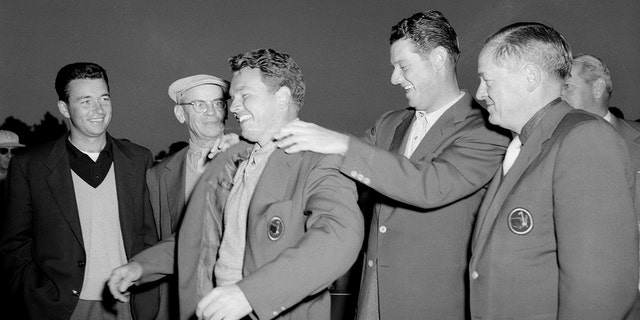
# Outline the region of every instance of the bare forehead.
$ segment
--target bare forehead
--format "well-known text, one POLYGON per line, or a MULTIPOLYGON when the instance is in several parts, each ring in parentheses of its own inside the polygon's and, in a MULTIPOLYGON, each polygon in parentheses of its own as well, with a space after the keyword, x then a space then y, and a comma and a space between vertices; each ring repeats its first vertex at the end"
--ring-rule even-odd
POLYGON ((67 84, 67 91, 70 97, 95 96, 108 95, 109 93, 108 88, 104 79, 74 79, 67 84))
POLYGON ((266 84, 262 81, 262 74, 260 70, 256 68, 244 68, 240 70, 233 73, 233 77, 231 83, 230 91, 234 92, 242 90, 253 90, 262 88, 266 88, 266 84))

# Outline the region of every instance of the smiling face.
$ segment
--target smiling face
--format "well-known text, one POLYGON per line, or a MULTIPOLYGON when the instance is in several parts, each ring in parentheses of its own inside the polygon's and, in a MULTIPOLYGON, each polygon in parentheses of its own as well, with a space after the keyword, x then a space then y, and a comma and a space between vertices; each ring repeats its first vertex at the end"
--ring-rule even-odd
POLYGON ((391 83, 402 87, 405 91, 405 95, 410 106, 418 110, 431 111, 431 109, 439 107, 436 103, 438 92, 440 91, 441 83, 438 79, 435 68, 429 57, 421 55, 418 47, 414 41, 409 39, 401 39, 394 42, 390 48, 390 60, 393 70, 391 77, 391 83))
POLYGON ((68 97, 68 102, 60 101, 58 103, 59 110, 65 118, 69 119, 71 123, 71 140, 82 139, 101 138, 105 136, 106 130, 110 122, 112 114, 111 100, 108 88, 106 82, 102 79, 76 79, 69 82, 67 86, 68 97))
POLYGON ((261 72, 259 69, 251 68, 244 68, 234 72, 230 89, 231 102, 229 110, 233 113, 240 124, 242 131, 242 136, 249 141, 256 142, 263 146, 270 141, 274 134, 290 120, 286 118, 285 110, 278 103, 277 91, 268 86, 262 81, 261 72))
POLYGON ((526 121, 524 121, 521 108, 521 99, 526 91, 526 77, 519 66, 500 66, 496 64, 493 54, 494 47, 489 45, 483 48, 479 56, 478 63, 478 74, 480 79, 480 83, 476 93, 477 100, 484 100, 490 114, 489 121, 494 124, 518 133, 526 121))
POLYGON ((202 147, 207 146, 217 138, 223 134, 225 116, 226 112, 225 108, 216 107, 214 102, 225 102, 222 88, 216 85, 210 84, 205 84, 190 89, 184 92, 180 97, 180 103, 189 103, 198 100, 204 101, 208 103, 206 110, 200 113, 195 110, 193 106, 189 105, 177 105, 175 110, 176 116, 181 123, 186 122, 188 126, 191 140, 202 147))

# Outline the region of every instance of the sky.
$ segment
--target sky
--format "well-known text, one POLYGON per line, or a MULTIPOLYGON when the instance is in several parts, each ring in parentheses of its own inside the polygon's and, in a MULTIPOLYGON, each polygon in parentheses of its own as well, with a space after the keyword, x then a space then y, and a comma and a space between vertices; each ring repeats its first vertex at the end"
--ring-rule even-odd
MULTIPOLYGON (((66 64, 81 61, 95 62, 103 66, 109 75, 114 116, 108 131, 115 137, 125 138, 149 148, 154 154, 167 149, 171 143, 189 138, 186 127, 178 123, 173 114, 173 104, 167 94, 167 88, 174 80, 193 74, 208 74, 231 79, 227 58, 256 48, 271 48, 290 54, 300 66, 305 77, 307 93, 299 118, 339 131, 360 136, 383 112, 407 106, 403 89, 390 83, 389 36, 391 27, 404 18, 422 10, 440 10, 458 32, 462 54, 457 68, 460 86, 474 95, 478 85, 477 57, 485 38, 505 25, 520 21, 536 21, 552 26, 566 37, 575 53, 590 53, 603 59, 611 68, 614 91, 611 103, 623 111, 627 119, 639 119, 640 81, 640 0, 595 1, 591 0, 467 0, 404 0, 325 0, 321 1, 271 0, 254 1, 242 0, 137 1, 1 0, 0 8, 0 122, 10 115, 32 125, 40 122, 47 110, 62 120, 56 106, 57 98, 53 84, 57 71, 66 64)), ((236 120, 230 117, 226 126, 229 131, 238 131, 236 120)))

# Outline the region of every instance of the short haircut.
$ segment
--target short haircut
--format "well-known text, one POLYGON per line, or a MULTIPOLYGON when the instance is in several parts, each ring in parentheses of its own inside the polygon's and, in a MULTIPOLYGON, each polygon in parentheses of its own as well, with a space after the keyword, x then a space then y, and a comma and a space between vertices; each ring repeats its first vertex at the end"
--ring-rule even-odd
POLYGON ((562 35, 552 28, 541 23, 529 22, 519 22, 504 27, 489 37, 485 42, 485 46, 491 44, 496 46, 493 53, 494 60, 497 65, 506 65, 508 59, 513 58, 520 62, 534 63, 550 74, 556 76, 558 80, 562 81, 570 74, 571 66, 571 49, 568 43, 562 35))
POLYGON ((284 86, 288 87, 291 91, 293 100, 299 108, 304 104, 305 86, 302 71, 290 55, 270 49, 263 49, 254 50, 231 57, 229 62, 232 72, 238 71, 244 68, 255 68, 261 71, 262 81, 274 91, 284 86))
POLYGON ((446 18, 440 11, 422 11, 402 20, 392 27, 390 38, 390 44, 402 39, 410 39, 416 43, 422 55, 426 55, 434 48, 440 46, 445 48, 451 58, 454 66, 457 62, 460 54, 458 37, 455 31, 446 18))
POLYGON ((605 81, 607 93, 611 96, 612 90, 612 81, 609 69, 604 62, 600 59, 594 56, 585 54, 580 54, 573 57, 573 62, 574 64, 578 63, 580 66, 579 73, 582 78, 586 81, 591 84, 599 78, 601 78, 605 81))
POLYGON ((55 81, 55 87, 59 100, 68 103, 69 95, 67 88, 69 83, 73 80, 80 79, 104 79, 107 86, 107 90, 110 90, 108 78, 106 70, 97 64, 89 62, 78 62, 76 63, 68 64, 60 69, 57 74, 55 81))

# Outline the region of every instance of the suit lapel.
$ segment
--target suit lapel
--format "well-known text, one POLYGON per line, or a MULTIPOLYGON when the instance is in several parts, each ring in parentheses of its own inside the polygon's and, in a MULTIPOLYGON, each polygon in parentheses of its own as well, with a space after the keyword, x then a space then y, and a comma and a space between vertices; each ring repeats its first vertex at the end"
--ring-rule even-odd
POLYGON ((60 211, 69 225, 77 241, 84 247, 83 240, 74 189, 69 161, 66 151, 66 141, 68 134, 56 142, 44 164, 52 171, 46 180, 52 195, 56 202, 60 211))
POLYGON ((473 250, 475 255, 476 248, 481 251, 492 229, 505 201, 526 170, 533 161, 541 152, 543 143, 551 137, 559 123, 572 108, 564 103, 551 108, 548 112, 533 130, 528 138, 516 160, 506 176, 502 177, 502 165, 495 176, 501 176, 501 181, 492 182, 491 186, 494 191, 488 192, 483 202, 475 232, 473 250), (486 208, 484 202, 490 201, 486 208))
POLYGON ((132 235, 135 235, 133 218, 134 208, 133 198, 137 195, 141 194, 134 189, 136 185, 135 181, 136 177, 140 177, 141 173, 137 172, 133 164, 129 154, 125 154, 124 150, 121 149, 116 139, 112 139, 113 163, 115 174, 118 203, 118 209, 123 240, 127 256, 130 256, 130 249, 133 242, 132 235))
POLYGON ((414 110, 409 111, 411 112, 406 112, 402 118, 401 122, 398 125, 395 130, 392 142, 388 150, 393 153, 404 154, 404 149, 406 145, 406 136, 415 114, 414 110))
POLYGON ((266 203, 271 203, 275 201, 280 201, 284 198, 289 186, 281 186, 285 183, 289 183, 289 174, 293 171, 291 170, 301 159, 301 154, 294 154, 288 155, 280 149, 276 149, 270 156, 257 184, 251 200, 250 211, 254 211, 254 207, 257 208, 266 203))
POLYGON ((633 127, 625 121, 614 116, 611 120, 611 123, 614 127, 625 139, 636 142, 636 143, 640 143, 640 132, 633 127))
MULTIPOLYGON (((173 221, 177 220, 186 204, 187 199, 185 199, 185 181, 186 177, 185 166, 188 147, 186 147, 175 155, 165 166, 163 172, 162 181, 165 185, 164 188, 170 213, 170 221, 168 221, 169 225, 173 225, 173 221)), ((160 219, 166 219, 169 217, 160 217, 160 219)))

